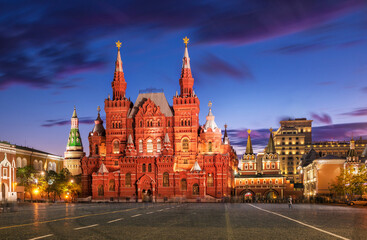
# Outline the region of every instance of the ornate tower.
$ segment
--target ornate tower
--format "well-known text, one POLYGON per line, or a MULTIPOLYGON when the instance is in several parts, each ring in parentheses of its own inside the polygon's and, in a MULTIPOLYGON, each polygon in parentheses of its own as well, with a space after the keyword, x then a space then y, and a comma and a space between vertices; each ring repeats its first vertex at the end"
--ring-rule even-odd
POLYGON ((72 114, 71 123, 71 129, 69 134, 68 141, 66 149, 66 151, 64 154, 65 161, 64 162, 64 168, 66 168, 70 171, 72 175, 77 175, 81 174, 81 164, 80 160, 84 157, 85 153, 83 152, 83 148, 81 139, 78 126, 78 119, 76 111, 76 109, 74 106, 73 116, 72 114))
POLYGON ((190 64, 190 60, 187 46, 189 39, 186 37, 184 38, 185 48, 181 73, 181 77, 179 81, 180 87, 180 95, 176 94, 173 99, 174 119, 174 133, 173 146, 176 157, 176 164, 179 169, 183 169, 190 170, 195 162, 196 155, 197 155, 199 120, 200 102, 193 89, 194 80, 192 76, 190 64))
POLYGON ((274 129, 270 128, 270 132, 269 141, 267 147, 266 147, 264 155, 262 159, 262 173, 265 174, 280 174, 280 169, 279 156, 276 151, 274 141, 272 132, 273 130, 274 129))
POLYGON ((116 61, 115 68, 114 78, 112 82, 113 98, 108 97, 105 101, 106 123, 106 160, 105 165, 108 167, 114 168, 114 160, 112 159, 117 159, 124 151, 126 147, 127 141, 127 116, 131 103, 125 96, 126 90, 126 82, 124 76, 122 65, 121 55, 120 50, 121 46, 121 42, 119 40, 116 44, 118 49, 117 53, 117 57, 116 61))
POLYGON ((248 133, 247 144, 245 153, 242 158, 241 164, 242 172, 243 175, 256 175, 257 173, 258 166, 256 158, 256 156, 253 152, 251 137, 251 131, 249 128, 247 131, 248 133))

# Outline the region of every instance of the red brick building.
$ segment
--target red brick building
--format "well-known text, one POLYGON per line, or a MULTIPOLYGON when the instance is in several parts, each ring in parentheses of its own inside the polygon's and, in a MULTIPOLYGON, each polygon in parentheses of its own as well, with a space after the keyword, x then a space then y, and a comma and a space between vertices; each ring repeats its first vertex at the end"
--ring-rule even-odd
POLYGON ((181 75, 179 80, 180 90, 173 98, 173 106, 170 106, 163 92, 155 91, 140 92, 135 103, 126 98, 127 83, 123 71, 120 50, 121 43, 117 42, 118 49, 114 77, 112 83, 113 97, 105 99, 106 127, 105 129, 99 113, 93 129, 89 136, 90 156, 82 158, 82 179, 84 196, 90 196, 94 199, 149 199, 158 200, 182 197, 190 199, 220 198, 231 195, 234 188, 234 173, 238 164, 237 155, 230 145, 226 131, 222 140, 221 129, 216 126, 210 103, 205 125, 199 125, 200 100, 193 90, 194 80, 192 76, 187 45, 188 39, 184 38, 185 46, 181 75))

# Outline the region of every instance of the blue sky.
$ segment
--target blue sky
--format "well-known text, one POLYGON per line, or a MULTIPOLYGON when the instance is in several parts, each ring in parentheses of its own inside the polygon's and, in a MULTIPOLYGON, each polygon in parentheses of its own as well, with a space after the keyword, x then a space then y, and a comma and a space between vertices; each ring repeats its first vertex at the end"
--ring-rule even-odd
POLYGON ((351 135, 367 137, 366 119, 367 115, 367 3, 362 0, 347 1, 285 0, 243 1, 224 3, 220 1, 192 1, 176 2, 168 1, 95 1, 66 3, 43 1, 12 3, 2 1, 0 11, 0 104, 1 110, 0 139, 62 155, 65 149, 70 125, 70 118, 75 104, 82 122, 80 129, 83 139, 84 149, 88 149, 87 137, 97 113, 97 106, 103 107, 104 100, 110 93, 116 55, 115 41, 121 40, 123 66, 127 83, 127 96, 135 101, 140 89, 152 87, 163 88, 169 103, 179 87, 178 81, 184 48, 182 37, 190 37, 189 50, 195 90, 201 101, 200 121, 204 124, 208 100, 212 101, 217 124, 221 127, 227 122, 230 130, 232 143, 241 151, 245 145, 247 128, 263 133, 253 137, 255 148, 261 149, 266 141, 266 128, 279 128, 279 120, 298 117, 313 119, 314 140, 347 140, 351 135))

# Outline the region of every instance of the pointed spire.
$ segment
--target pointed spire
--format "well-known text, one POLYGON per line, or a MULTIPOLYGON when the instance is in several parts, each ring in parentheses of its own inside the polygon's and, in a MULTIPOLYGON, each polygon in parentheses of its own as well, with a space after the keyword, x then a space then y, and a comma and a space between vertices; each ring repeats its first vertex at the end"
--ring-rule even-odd
POLYGON ((190 171, 192 172, 196 171, 194 172, 198 172, 202 171, 202 170, 197 161, 198 160, 196 160, 193 166, 190 171))
POLYGON ((98 169, 98 173, 109 173, 109 172, 105 165, 104 164, 103 162, 100 166, 99 171, 98 169))
POLYGON ((189 37, 188 39, 186 35, 185 39, 184 37, 183 40, 185 44, 185 50, 183 59, 183 63, 182 68, 186 68, 190 69, 190 60, 188 52, 188 48, 187 47, 189 41, 189 37))
POLYGON ((74 109, 73 113, 72 118, 77 118, 76 108, 74 104, 74 109))
POLYGON ((128 138, 128 140, 127 144, 134 144, 132 138, 131 133, 128 138))
POLYGON ((121 45, 122 44, 119 40, 117 43, 116 41, 116 46, 118 49, 117 57, 115 65, 115 72, 123 72, 122 65, 122 63, 120 51, 121 45))
POLYGON ((119 41, 115 43, 118 49, 116 62, 115 65, 115 69, 114 78, 112 84, 113 92, 113 96, 112 100, 121 100, 125 98, 125 96, 127 84, 124 77, 124 74, 122 66, 121 53, 120 55, 121 42, 119 41))
POLYGON ((274 142, 273 138, 273 134, 272 133, 273 129, 271 127, 269 130, 270 132, 269 141, 267 146, 266 153, 276 153, 274 142))
POLYGON ((251 131, 249 128, 247 131, 248 132, 248 136, 246 150, 246 154, 253 154, 253 151, 251 139, 250 135, 251 131))
POLYGON ((168 133, 165 134, 164 143, 170 143, 170 139, 169 138, 168 133))
POLYGON ((183 97, 188 97, 192 96, 194 80, 192 76, 190 64, 190 60, 188 52, 187 43, 188 45, 189 40, 186 36, 183 40, 185 44, 185 48, 182 67, 181 73, 181 77, 179 81, 180 83, 181 92, 180 96, 183 97))

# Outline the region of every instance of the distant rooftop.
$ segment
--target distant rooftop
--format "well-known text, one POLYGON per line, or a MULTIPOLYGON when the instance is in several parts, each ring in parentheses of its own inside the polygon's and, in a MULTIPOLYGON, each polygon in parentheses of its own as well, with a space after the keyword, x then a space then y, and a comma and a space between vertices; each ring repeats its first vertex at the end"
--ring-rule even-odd
POLYGON ((9 143, 11 142, 5 141, 0 141, 0 143, 6 144, 9 145, 15 146, 16 149, 24 150, 34 152, 50 155, 58 156, 61 157, 61 156, 50 153, 36 149, 29 147, 22 146, 14 144, 9 143))

